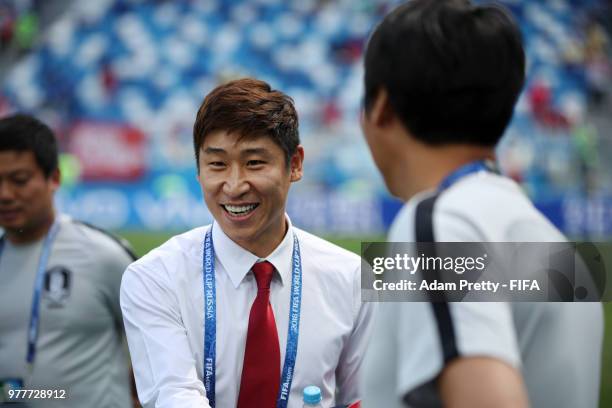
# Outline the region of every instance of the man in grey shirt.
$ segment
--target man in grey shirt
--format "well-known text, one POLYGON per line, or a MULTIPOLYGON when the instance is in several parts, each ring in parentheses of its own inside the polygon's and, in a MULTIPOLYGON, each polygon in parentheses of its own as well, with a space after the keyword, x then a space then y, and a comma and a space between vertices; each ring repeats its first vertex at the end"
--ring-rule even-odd
POLYGON ((5 232, 0 241, 0 403, 19 400, 29 405, 51 407, 128 407, 132 405, 130 394, 129 360, 126 352, 119 302, 119 288, 123 271, 135 258, 123 243, 96 228, 55 213, 53 202, 54 193, 59 186, 58 152, 54 135, 47 126, 30 116, 16 115, 0 120, 0 225, 5 232), (34 390, 22 394, 17 390, 34 390))
MULTIPOLYGON (((533 205, 514 181, 496 173, 490 163, 495 156, 495 148, 510 120, 525 77, 525 60, 520 31, 507 11, 500 6, 473 4, 467 0, 413 0, 394 9, 376 29, 368 43, 365 60, 365 110, 361 124, 375 161, 391 193, 406 203, 390 228, 390 242, 561 242, 565 238, 533 205)), ((435 300, 430 303, 382 303, 366 357, 362 395, 364 407, 509 407, 568 408, 597 406, 603 332, 602 309, 600 303, 507 303, 447 302, 435 300)))

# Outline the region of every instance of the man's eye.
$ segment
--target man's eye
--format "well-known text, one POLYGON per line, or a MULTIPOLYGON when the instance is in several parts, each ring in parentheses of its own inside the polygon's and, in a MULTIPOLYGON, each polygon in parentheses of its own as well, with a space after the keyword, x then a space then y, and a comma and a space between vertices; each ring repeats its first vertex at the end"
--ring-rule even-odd
POLYGON ((13 178, 12 181, 14 184, 22 186, 28 183, 30 179, 30 177, 16 177, 18 178, 13 178))
POLYGON ((215 161, 213 162, 209 162, 208 165, 212 167, 224 167, 224 163, 219 161, 215 161))
POLYGON ((266 162, 262 160, 249 160, 247 163, 247 165, 252 166, 257 166, 265 164, 266 162))

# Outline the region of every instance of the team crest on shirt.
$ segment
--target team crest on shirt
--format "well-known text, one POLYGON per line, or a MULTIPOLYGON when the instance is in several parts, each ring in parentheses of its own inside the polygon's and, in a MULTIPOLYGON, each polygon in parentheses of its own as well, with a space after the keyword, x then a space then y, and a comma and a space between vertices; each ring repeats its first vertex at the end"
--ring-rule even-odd
POLYGON ((72 274, 70 270, 63 266, 56 266, 46 271, 43 290, 43 297, 46 301, 49 307, 62 307, 65 303, 70 294, 72 274))

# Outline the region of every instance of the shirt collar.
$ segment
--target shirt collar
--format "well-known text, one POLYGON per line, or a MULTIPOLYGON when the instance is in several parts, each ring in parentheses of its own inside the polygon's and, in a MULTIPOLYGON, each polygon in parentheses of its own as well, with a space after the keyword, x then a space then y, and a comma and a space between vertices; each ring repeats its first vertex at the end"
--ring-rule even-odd
POLYGON ((231 240, 224 232, 218 223, 213 223, 212 234, 215 256, 227 273, 234 287, 237 288, 256 262, 266 260, 272 263, 278 273, 274 276, 279 276, 281 284, 285 282, 290 282, 293 247, 293 231, 291 222, 288 216, 284 215, 288 226, 287 231, 282 241, 270 255, 266 259, 261 259, 231 240))

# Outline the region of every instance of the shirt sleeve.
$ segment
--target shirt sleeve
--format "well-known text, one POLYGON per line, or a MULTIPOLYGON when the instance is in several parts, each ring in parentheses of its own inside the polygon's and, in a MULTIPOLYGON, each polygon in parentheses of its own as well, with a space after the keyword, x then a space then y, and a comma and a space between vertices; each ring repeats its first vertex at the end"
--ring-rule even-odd
POLYGON ((435 383, 445 366, 456 358, 467 357, 491 357, 502 361, 516 368, 520 367, 520 359, 510 307, 509 303, 440 303, 436 305, 426 302, 401 304, 397 317, 398 328, 397 357, 398 361, 397 382, 397 395, 412 407, 425 407, 438 406, 439 400, 435 383))
POLYGON ((107 295, 111 311, 120 329, 123 330, 122 315, 120 305, 120 287, 123 274, 130 263, 134 261, 131 255, 122 247, 118 244, 113 243, 113 250, 108 252, 106 258, 102 264, 106 269, 100 274, 107 279, 106 286, 108 289, 107 295))
POLYGON ((209 404, 206 398, 203 384, 197 375, 196 362, 191 351, 180 313, 178 300, 167 275, 160 265, 143 265, 136 263, 127 268, 121 286, 121 305, 128 342, 139 398, 144 408, 208 408, 209 404))
POLYGON ((345 405, 349 405, 361 399, 359 383, 363 359, 368 343, 372 328, 373 316, 375 303, 362 303, 361 298, 360 267, 355 273, 353 293, 353 307, 355 319, 353 329, 340 356, 338 365, 336 370, 337 388, 336 404, 340 406, 345 405))

